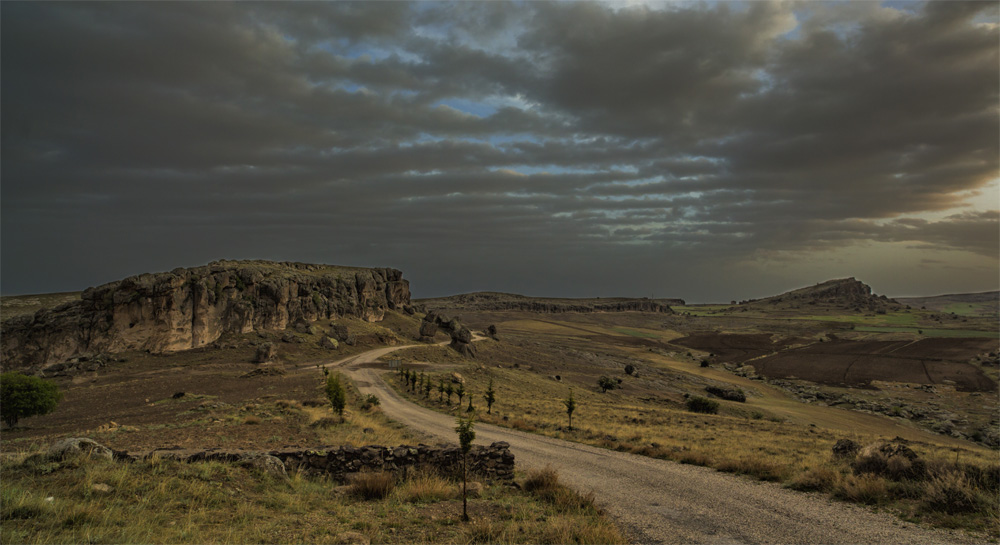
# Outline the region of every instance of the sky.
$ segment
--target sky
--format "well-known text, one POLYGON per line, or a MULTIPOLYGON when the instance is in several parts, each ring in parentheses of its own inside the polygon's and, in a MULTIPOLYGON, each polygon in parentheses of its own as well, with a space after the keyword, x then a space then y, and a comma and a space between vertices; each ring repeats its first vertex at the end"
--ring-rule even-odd
POLYGON ((1 2, 0 9, 0 289, 5 295, 79 290, 135 274, 201 265, 216 259, 262 259, 401 268, 416 298, 489 290, 540 296, 650 296, 714 302, 765 296, 850 275, 891 296, 987 291, 1000 288, 1000 39, 997 2, 498 2, 419 3, 1 2))

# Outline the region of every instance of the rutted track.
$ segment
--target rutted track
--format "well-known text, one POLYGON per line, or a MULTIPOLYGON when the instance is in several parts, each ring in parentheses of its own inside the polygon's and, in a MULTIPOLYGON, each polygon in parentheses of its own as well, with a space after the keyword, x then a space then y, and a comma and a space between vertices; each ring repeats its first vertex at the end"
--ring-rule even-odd
MULTIPOLYGON (((487 444, 496 441, 508 441, 519 468, 551 466, 559 472, 562 481, 582 491, 593 491, 600 505, 629 531, 639 543, 970 543, 981 541, 959 533, 921 528, 901 521, 888 514, 871 512, 861 507, 831 501, 819 495, 788 491, 773 483, 760 483, 698 467, 608 450, 479 423, 476 443, 487 444)), ((341 366, 363 394, 377 394, 386 414, 402 423, 447 442, 456 442, 453 417, 423 408, 405 400, 383 381, 381 371, 357 367, 401 347, 376 349, 329 366, 341 366)))

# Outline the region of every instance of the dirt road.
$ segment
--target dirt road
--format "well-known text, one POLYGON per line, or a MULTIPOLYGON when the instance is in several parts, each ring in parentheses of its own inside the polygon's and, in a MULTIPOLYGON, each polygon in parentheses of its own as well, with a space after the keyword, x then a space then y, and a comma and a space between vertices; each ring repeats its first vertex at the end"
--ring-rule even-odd
MULTIPOLYGON (((593 491, 599 504, 641 543, 889 543, 922 544, 982 542, 960 533, 920 528, 887 514, 873 513, 861 507, 831 501, 819 495, 793 492, 772 483, 761 483, 699 467, 623 453, 478 423, 476 444, 507 441, 520 469, 550 465, 558 471, 562 481, 581 491, 593 491)), ((342 367, 362 393, 377 395, 386 414, 402 423, 447 442, 456 442, 454 418, 418 406, 403 399, 383 381, 380 370, 356 367, 394 350, 390 348, 368 352, 330 365, 342 367)))

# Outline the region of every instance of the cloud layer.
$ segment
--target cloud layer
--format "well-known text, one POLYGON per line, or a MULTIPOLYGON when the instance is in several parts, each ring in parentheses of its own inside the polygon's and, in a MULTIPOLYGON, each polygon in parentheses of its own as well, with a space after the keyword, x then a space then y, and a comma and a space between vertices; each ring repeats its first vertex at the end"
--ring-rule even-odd
POLYGON ((492 289, 556 295, 672 295, 704 300, 742 298, 826 279, 788 273, 787 258, 820 263, 838 256, 829 276, 872 273, 878 291, 893 293, 997 288, 998 207, 993 194, 998 176, 1000 65, 997 5, 986 1, 903 5, 802 3, 669 4, 655 8, 585 3, 3 3, 0 20, 2 275, 4 293, 75 289, 138 272, 193 265, 221 257, 256 257, 403 267, 419 296, 492 289), (850 257, 853 248, 884 247, 885 265, 850 257), (950 286, 936 272, 950 266, 950 286))

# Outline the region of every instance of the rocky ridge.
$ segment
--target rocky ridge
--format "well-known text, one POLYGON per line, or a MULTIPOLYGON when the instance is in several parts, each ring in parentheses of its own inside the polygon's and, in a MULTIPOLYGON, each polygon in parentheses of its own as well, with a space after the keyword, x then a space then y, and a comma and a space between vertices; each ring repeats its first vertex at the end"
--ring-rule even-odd
POLYGON ((805 305, 850 310, 858 312, 868 312, 883 313, 889 310, 898 310, 904 307, 898 302, 883 295, 877 295, 873 293, 871 287, 851 277, 843 279, 830 280, 813 286, 797 289, 779 295, 761 299, 741 301, 739 306, 764 306, 772 308, 776 306, 801 308, 805 305))
POLYGON ((422 300, 428 309, 453 309, 483 311, 520 311, 544 313, 583 312, 624 312, 628 311, 672 313, 671 305, 685 305, 684 299, 612 298, 541 298, 512 294, 492 292, 478 292, 448 297, 422 300))
POLYGON ((298 322, 340 317, 355 317, 372 322, 382 320, 386 310, 410 307, 409 285, 399 270, 388 268, 356 268, 286 262, 254 261, 217 261, 204 266, 135 276, 85 290, 80 299, 29 315, 16 316, 3 322, 0 353, 4 369, 65 361, 84 354, 111 353, 127 350, 145 350, 157 353, 196 348, 212 343, 224 335, 266 330, 281 330, 298 322))

